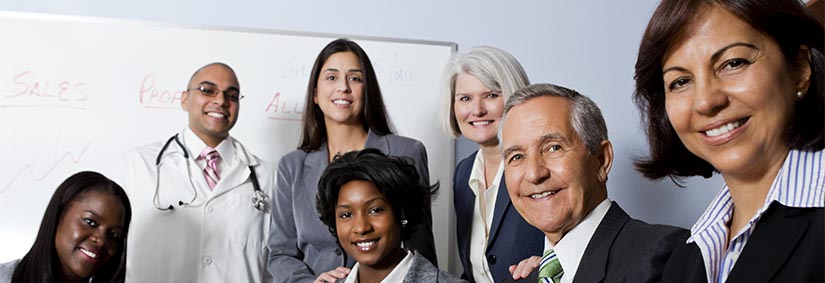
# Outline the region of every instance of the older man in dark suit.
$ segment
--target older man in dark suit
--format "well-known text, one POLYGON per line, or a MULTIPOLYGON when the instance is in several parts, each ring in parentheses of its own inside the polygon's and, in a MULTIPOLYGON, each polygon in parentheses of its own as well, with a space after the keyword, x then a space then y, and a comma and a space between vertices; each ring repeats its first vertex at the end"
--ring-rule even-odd
MULTIPOLYGON (((548 84, 530 85, 514 93, 506 103, 500 138, 504 156, 506 185, 513 204, 526 221, 545 233, 545 251, 540 264, 521 282, 659 282, 665 264, 685 229, 668 226, 648 224, 631 218, 615 203, 607 198, 606 182, 613 160, 613 147, 608 139, 606 125, 598 107, 588 98, 570 89, 548 84)), ((525 274, 515 274, 515 278, 525 274)))

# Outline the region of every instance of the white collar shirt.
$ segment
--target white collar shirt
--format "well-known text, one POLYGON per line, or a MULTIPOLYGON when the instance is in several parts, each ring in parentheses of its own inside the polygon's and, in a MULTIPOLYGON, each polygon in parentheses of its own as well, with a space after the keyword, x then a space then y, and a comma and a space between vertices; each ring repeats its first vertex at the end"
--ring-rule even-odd
MULTIPOLYGON (((203 159, 198 159, 198 155, 208 146, 188 127, 183 132, 183 138, 182 142, 189 151, 191 156, 198 168, 198 176, 204 178, 202 172, 206 165, 206 161, 203 159)), ((219 172, 227 172, 234 164, 239 163, 235 160, 236 154, 236 149, 229 136, 222 141, 215 148, 220 156, 217 161, 219 172)), ((211 196, 214 191, 208 190, 202 190, 211 196)))
POLYGON ((503 173, 503 160, 499 165, 491 184, 485 184, 484 159, 482 152, 478 152, 475 158, 468 182, 469 187, 475 196, 472 219, 469 250, 468 251, 473 277, 476 283, 483 283, 494 282, 491 274, 486 256, 487 245, 489 240, 490 228, 495 211, 495 204, 497 199, 498 189, 503 173))
POLYGON ((708 208, 691 229, 691 234, 686 243, 696 243, 701 252, 705 267, 708 282, 724 282, 734 266, 762 215, 774 201, 788 207, 811 208, 820 208, 825 207, 825 159, 822 151, 811 152, 805 151, 791 150, 785 160, 782 167, 775 178, 762 206, 745 226, 727 243, 730 233, 728 225, 732 217, 734 207, 729 188, 725 185, 708 208))
MULTIPOLYGON (((380 283, 392 283, 403 282, 408 272, 412 265, 413 259, 413 252, 409 251, 408 250, 407 254, 380 283)), ((358 279, 359 263, 356 262, 351 271, 345 279, 344 283, 359 283, 358 279)))
POLYGON ((612 204, 611 200, 605 199, 598 205, 577 225, 566 234, 554 245, 545 237, 545 251, 551 248, 553 248, 558 258, 564 272, 561 278, 561 283, 572 283, 586 248, 599 225, 604 218, 612 204))

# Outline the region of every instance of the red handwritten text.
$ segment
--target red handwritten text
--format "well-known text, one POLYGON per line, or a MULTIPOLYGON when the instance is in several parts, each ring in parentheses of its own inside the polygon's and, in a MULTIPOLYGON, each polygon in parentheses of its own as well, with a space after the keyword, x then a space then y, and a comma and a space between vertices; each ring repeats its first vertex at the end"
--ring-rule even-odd
POLYGON ((88 101, 89 96, 85 90, 86 82, 79 81, 75 82, 66 80, 61 80, 47 81, 39 80, 33 72, 28 70, 17 74, 12 78, 12 82, 20 88, 16 91, 3 96, 8 99, 0 106, 5 107, 51 107, 74 108, 84 109, 76 104, 88 101))
POLYGON ((161 89, 156 87, 156 80, 154 76, 148 73, 143 79, 140 86, 139 97, 140 104, 148 108, 175 108, 179 107, 183 93, 183 91, 175 91, 167 89, 161 89))
POLYGON ((299 102, 289 102, 285 99, 281 100, 281 92, 276 92, 265 109, 265 113, 266 112, 270 114, 269 119, 280 120, 301 121, 301 117, 303 113, 302 106, 299 102))

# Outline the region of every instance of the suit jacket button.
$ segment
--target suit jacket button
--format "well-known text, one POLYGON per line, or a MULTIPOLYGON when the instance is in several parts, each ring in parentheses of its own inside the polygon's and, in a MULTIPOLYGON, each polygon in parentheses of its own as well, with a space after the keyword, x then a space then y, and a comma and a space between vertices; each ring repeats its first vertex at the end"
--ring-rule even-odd
POLYGON ((336 249, 335 251, 336 255, 340 256, 342 253, 340 249, 336 249))
POLYGON ((487 258, 489 264, 495 264, 497 260, 495 255, 489 255, 487 258))

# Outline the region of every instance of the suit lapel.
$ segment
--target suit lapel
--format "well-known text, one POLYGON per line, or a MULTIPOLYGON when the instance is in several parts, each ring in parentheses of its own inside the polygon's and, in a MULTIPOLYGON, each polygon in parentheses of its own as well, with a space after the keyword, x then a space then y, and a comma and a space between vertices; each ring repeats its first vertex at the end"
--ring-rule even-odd
MULTIPOLYGON (((460 166, 455 174, 455 182, 456 189, 454 192, 454 204, 456 212, 456 223, 461 225, 456 225, 457 233, 457 242, 462 245, 459 249, 463 255, 460 259, 465 267, 470 267, 469 259, 470 239, 471 233, 472 217, 474 210, 475 195, 471 191, 468 184, 468 180, 472 167, 472 162, 466 162, 470 164, 466 166, 460 166)), ((469 270, 464 273, 472 279, 472 274, 469 270)), ((471 155, 472 161, 478 152, 471 155)))
POLYGON ((228 172, 223 173, 220 180, 215 187, 214 190, 215 193, 213 198, 231 191, 237 188, 249 179, 250 170, 247 164, 243 162, 238 162, 241 163, 229 169, 228 172))
MULTIPOLYGON (((327 146, 325 142, 317 151, 313 151, 309 152, 304 160, 304 166, 310 168, 318 168, 316 167, 325 168, 328 166, 329 160, 328 161, 329 151, 327 146)), ((317 171, 323 171, 323 169, 317 170, 311 170, 312 172, 317 171)))
POLYGON ((409 269, 403 280, 404 283, 431 282, 436 282, 438 270, 433 268, 429 266, 429 262, 422 257, 416 256, 414 255, 409 269))
POLYGON ((501 225, 501 222, 508 209, 511 204, 507 190, 504 177, 502 177, 499 184, 498 189, 492 222, 490 229, 490 235, 489 235, 487 248, 489 249, 494 241, 496 236, 501 225))
POLYGON ((578 283, 595 282, 601 282, 605 275, 609 253, 615 239, 621 229, 629 219, 629 216, 613 201, 607 213, 595 231, 585 250, 573 281, 578 283))
POLYGON ((738 282, 742 280, 768 281, 781 268, 811 224, 811 220, 806 217, 800 217, 793 208, 788 208, 775 201, 759 222, 747 242, 738 260, 728 277, 728 282, 738 282))
POLYGON ((371 131, 368 131, 368 136, 364 148, 373 148, 379 150, 385 154, 390 155, 389 141, 387 136, 380 136, 371 131))

